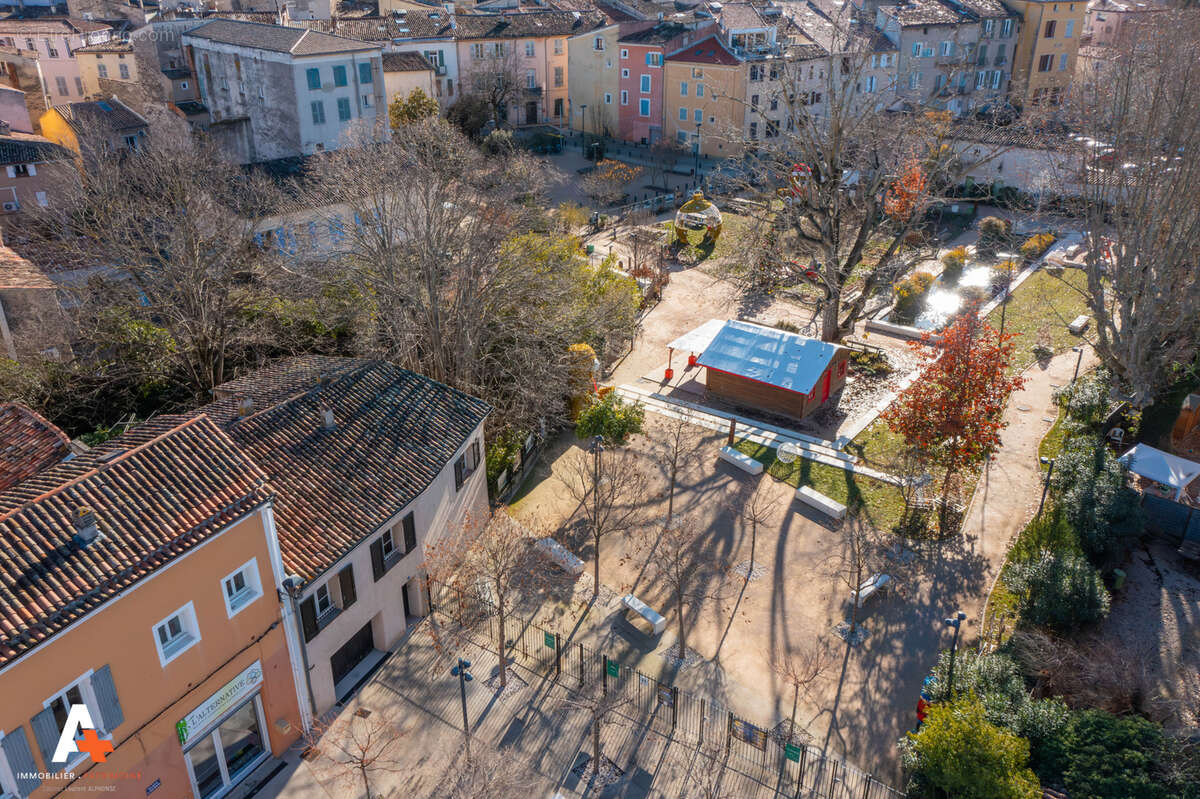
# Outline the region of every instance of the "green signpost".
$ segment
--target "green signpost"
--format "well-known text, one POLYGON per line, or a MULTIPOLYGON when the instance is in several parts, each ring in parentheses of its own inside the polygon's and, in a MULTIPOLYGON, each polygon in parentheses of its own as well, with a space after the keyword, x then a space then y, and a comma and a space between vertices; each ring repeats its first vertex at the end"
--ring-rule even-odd
POLYGON ((619 677, 620 666, 617 661, 607 660, 607 675, 615 678, 619 677))
POLYGON ((794 762, 799 762, 801 754, 801 749, 800 745, 788 743, 784 747, 785 756, 787 760, 794 762))
POLYGON ((544 630, 544 645, 548 648, 555 648, 556 646, 555 636, 550 632, 544 630))

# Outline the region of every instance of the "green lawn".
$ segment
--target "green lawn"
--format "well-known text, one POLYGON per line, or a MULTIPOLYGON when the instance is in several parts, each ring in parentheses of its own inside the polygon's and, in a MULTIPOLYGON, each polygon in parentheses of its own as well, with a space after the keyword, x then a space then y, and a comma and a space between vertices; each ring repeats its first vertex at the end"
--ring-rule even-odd
POLYGON ((1039 445, 1039 457, 1052 458, 1056 457, 1062 448, 1065 431, 1066 414, 1060 409, 1057 417, 1053 425, 1043 438, 1039 445))
POLYGON ((884 419, 876 419, 855 437, 846 449, 861 459, 867 465, 885 471, 893 469, 905 447, 905 443, 902 436, 892 431, 884 419))
MULTIPOLYGON (((1045 330, 1049 346, 1056 354, 1067 350, 1084 340, 1067 331, 1067 325, 1079 315, 1088 313, 1083 297, 1078 291, 1086 288, 1086 277, 1081 270, 1067 269, 1060 278, 1040 268, 1015 289, 1007 304, 1005 324, 1005 332, 1014 334, 1014 366, 1022 370, 1037 360, 1032 351, 1038 342, 1040 331, 1045 330)), ((986 317, 989 324, 998 329, 1000 325, 1002 309, 998 306, 986 317)))
POLYGON ((796 487, 806 485, 849 507, 860 504, 876 529, 887 531, 900 521, 904 506, 902 494, 897 487, 835 467, 800 458, 788 465, 776 460, 776 449, 744 439, 735 444, 737 449, 763 463, 766 472, 775 478, 796 487))

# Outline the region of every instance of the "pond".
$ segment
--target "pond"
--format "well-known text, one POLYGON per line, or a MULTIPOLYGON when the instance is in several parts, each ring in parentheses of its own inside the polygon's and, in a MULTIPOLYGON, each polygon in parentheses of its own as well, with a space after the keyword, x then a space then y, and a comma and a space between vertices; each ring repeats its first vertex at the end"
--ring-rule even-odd
MULTIPOLYGON (((993 285, 997 286, 997 266, 1008 259, 1018 260, 1019 256, 1008 253, 1001 253, 994 263, 973 263, 966 266, 955 283, 946 283, 941 274, 925 297, 921 310, 911 325, 919 330, 941 330, 966 303, 968 295, 990 297, 993 293, 993 285)), ((1010 279, 1017 275, 1015 267, 1010 279)))

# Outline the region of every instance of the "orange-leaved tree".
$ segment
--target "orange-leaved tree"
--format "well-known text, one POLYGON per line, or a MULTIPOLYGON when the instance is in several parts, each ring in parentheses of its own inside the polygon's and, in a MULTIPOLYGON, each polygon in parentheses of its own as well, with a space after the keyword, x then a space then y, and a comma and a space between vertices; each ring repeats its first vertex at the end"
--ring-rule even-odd
POLYGON ((1008 394, 1024 385, 1024 377, 1008 374, 1013 351, 1012 336, 999 333, 979 317, 977 304, 968 308, 937 337, 928 332, 914 347, 922 353, 923 362, 920 376, 882 415, 892 431, 901 434, 909 446, 925 454, 928 461, 946 470, 942 479, 940 523, 945 524, 947 501, 953 478, 964 468, 980 462, 998 450, 1003 426, 1002 413, 1008 394))
POLYGON ((927 198, 927 178, 920 162, 914 159, 905 164, 901 173, 892 183, 884 199, 884 213, 896 223, 907 223, 923 205, 927 198))

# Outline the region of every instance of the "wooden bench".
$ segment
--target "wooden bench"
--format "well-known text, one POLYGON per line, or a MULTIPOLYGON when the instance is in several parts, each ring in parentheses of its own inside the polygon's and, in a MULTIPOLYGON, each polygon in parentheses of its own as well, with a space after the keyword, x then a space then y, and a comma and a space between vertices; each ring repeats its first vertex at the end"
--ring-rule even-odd
POLYGON ((891 576, 877 573, 873 575, 861 584, 858 590, 851 592, 851 600, 860 608, 876 594, 888 590, 891 584, 892 580, 891 576))
POLYGON ((630 624, 646 635, 659 635, 664 631, 666 622, 663 617, 631 593, 623 596, 621 602, 625 608, 624 617, 630 624))
POLYGON ((1069 332, 1074 335, 1081 335, 1088 326, 1090 319, 1085 313, 1076 317, 1068 326, 1069 332))
POLYGON ((723 446, 719 452, 719 458, 724 461, 733 465, 753 475, 761 474, 763 470, 763 464, 760 462, 730 446, 723 446))
POLYGON ((847 507, 841 504, 808 486, 800 486, 795 493, 796 499, 838 520, 844 519, 847 513, 847 507))
POLYGON ((536 545, 542 554, 572 576, 577 576, 583 573, 584 567, 584 562, 551 537, 539 539, 536 545))

